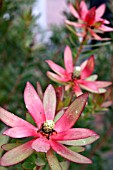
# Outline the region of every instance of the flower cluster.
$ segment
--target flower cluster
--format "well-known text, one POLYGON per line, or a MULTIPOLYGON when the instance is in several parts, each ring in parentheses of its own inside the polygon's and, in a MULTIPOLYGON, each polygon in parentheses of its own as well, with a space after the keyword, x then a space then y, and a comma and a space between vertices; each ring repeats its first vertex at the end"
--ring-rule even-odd
POLYGON ((81 88, 82 88, 88 91, 95 93, 102 93, 106 91, 104 88, 112 84, 111 82, 103 81, 96 81, 96 80, 98 76, 96 75, 91 75, 94 70, 94 56, 92 56, 85 61, 79 66, 74 66, 71 49, 70 48, 68 45, 65 49, 64 54, 64 59, 65 69, 56 64, 52 61, 50 60, 46 60, 46 61, 50 67, 55 73, 53 73, 49 71, 47 73, 48 77, 55 81, 60 83, 64 83, 67 87, 72 87, 76 95, 78 96, 82 94, 81 88), (55 74, 56 73, 58 74, 55 74))
POLYGON ((70 10, 70 11, 74 17, 78 19, 78 22, 73 22, 66 20, 66 24, 68 24, 74 26, 75 28, 79 28, 83 31, 80 33, 80 32, 76 34, 83 37, 89 33, 89 35, 93 37, 93 39, 99 40, 103 40, 102 39, 97 33, 101 33, 113 31, 113 28, 107 26, 104 24, 108 24, 111 23, 107 20, 100 17, 102 17, 104 13, 106 8, 105 4, 103 4, 96 9, 95 7, 94 7, 89 10, 88 11, 86 3, 82 0, 80 4, 78 9, 76 10, 71 3, 69 6, 70 10))
POLYGON ((45 152, 48 160, 49 158, 49 150, 51 149, 63 157, 71 161, 78 163, 91 163, 91 160, 69 149, 62 144, 68 145, 79 146, 84 146, 97 140, 100 137, 93 131, 88 129, 82 128, 71 128, 76 122, 80 116, 88 98, 88 94, 86 93, 77 98, 68 108, 64 113, 59 119, 55 120, 56 98, 56 94, 54 89, 52 85, 48 86, 44 94, 43 103, 42 102, 32 85, 28 82, 25 89, 24 94, 24 98, 26 106, 30 114, 34 120, 37 126, 36 127, 33 125, 0 107, 0 119, 7 125, 12 127, 8 129, 2 134, 9 136, 13 138, 18 138, 33 137, 33 139, 25 143, 10 150, 4 154, 0 161, 0 166, 9 166, 17 163, 22 161, 32 154, 34 151, 39 152, 45 152))

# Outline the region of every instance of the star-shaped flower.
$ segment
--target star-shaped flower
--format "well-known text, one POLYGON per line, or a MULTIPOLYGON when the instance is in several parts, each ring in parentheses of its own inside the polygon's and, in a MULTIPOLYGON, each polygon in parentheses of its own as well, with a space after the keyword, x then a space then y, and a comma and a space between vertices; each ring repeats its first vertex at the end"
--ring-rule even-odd
POLYGON ((75 93, 78 97, 81 93, 82 94, 81 88, 82 88, 88 91, 95 93, 102 93, 106 91, 104 88, 112 84, 111 82, 105 81, 94 81, 97 79, 97 75, 91 75, 94 70, 94 56, 92 56, 81 64, 80 66, 74 66, 71 49, 70 48, 68 45, 65 49, 64 54, 64 61, 65 69, 56 64, 52 61, 50 60, 46 60, 46 61, 50 67, 55 73, 53 73, 49 71, 47 73, 48 77, 55 81, 61 83, 65 83, 63 84, 70 86, 68 87, 72 87, 75 92, 75 93), (58 74, 55 74, 56 73, 58 74))
POLYGON ((88 94, 86 93, 78 97, 67 109, 61 117, 55 119, 56 99, 56 94, 54 89, 52 85, 48 86, 44 94, 43 104, 33 86, 28 82, 25 89, 24 94, 24 98, 26 106, 30 114, 36 123, 36 127, 28 122, 9 112, 2 108, 0 108, 0 120, 4 122, 7 125, 11 127, 6 130, 3 134, 13 138, 24 138, 33 137, 29 141, 25 143, 10 150, 4 154, 0 160, 0 166, 10 166, 17 163, 21 162, 29 156, 34 152, 45 152, 49 162, 52 161, 54 162, 54 157, 51 157, 51 150, 54 150, 58 154, 67 159, 73 162, 80 163, 91 163, 91 160, 71 150, 62 144, 68 145, 79 146, 84 146, 97 140, 100 137, 93 131, 88 129, 82 128, 71 128, 76 122, 80 116, 83 110, 87 100, 88 94))
POLYGON ((82 33, 79 32, 78 35, 83 36, 88 32, 94 39, 98 40, 102 40, 102 38, 98 35, 97 34, 98 32, 101 33, 113 31, 113 28, 111 28, 105 25, 105 24, 109 24, 110 22, 108 20, 101 18, 103 15, 105 11, 106 6, 104 5, 106 4, 103 4, 96 9, 96 7, 94 7, 89 10, 88 9, 86 3, 82 0, 79 5, 78 9, 75 9, 72 5, 72 4, 69 5, 70 11, 74 17, 78 19, 78 22, 73 22, 66 20, 66 24, 72 25, 73 26, 77 28, 80 28, 82 31, 82 33))

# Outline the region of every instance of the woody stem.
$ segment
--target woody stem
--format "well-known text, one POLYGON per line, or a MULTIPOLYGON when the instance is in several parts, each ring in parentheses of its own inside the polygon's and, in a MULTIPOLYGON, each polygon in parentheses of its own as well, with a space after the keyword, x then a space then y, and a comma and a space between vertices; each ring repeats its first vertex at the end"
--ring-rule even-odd
POLYGON ((74 61, 75 65, 80 55, 83 48, 83 46, 86 40, 87 36, 87 32, 86 32, 83 38, 77 53, 75 58, 74 61))

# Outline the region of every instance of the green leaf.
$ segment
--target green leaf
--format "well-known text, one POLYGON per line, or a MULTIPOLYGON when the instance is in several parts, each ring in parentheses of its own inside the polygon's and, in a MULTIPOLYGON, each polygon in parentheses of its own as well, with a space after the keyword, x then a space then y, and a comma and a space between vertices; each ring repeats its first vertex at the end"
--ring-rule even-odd
POLYGON ((95 44, 90 45, 92 44, 90 44, 86 45, 85 48, 89 47, 87 48, 92 47, 99 47, 109 45, 111 44, 110 40, 109 42, 104 42, 106 43, 103 42, 95 44))
POLYGON ((26 116, 26 118, 27 122, 32 123, 30 124, 35 125, 35 123, 33 119, 29 113, 27 111, 26 116))
POLYGON ((72 98, 71 92, 68 96, 68 97, 65 98, 64 103, 64 107, 67 107, 69 104, 72 98))
POLYGON ((37 155, 37 160, 35 162, 37 166, 44 166, 46 163, 45 157, 45 153, 38 152, 37 155))
POLYGON ((95 81, 98 77, 95 73, 94 75, 92 75, 85 79, 91 81, 95 81))
POLYGON ((31 162, 24 162, 22 165, 22 167, 26 170, 31 170, 35 167, 35 163, 31 162))
POLYGON ((60 142, 60 143, 68 145, 77 146, 84 146, 92 143, 98 139, 100 137, 97 135, 83 139, 75 140, 61 141, 60 142))
POLYGON ((63 161, 61 162, 60 163, 60 164, 62 168, 62 170, 68 170, 69 168, 70 162, 68 161, 63 161))
POLYGON ((62 170, 62 169, 59 162, 57 158, 53 152, 52 150, 49 150, 46 155, 49 165, 51 170, 62 170))
POLYGON ((60 118, 64 113, 64 109, 60 110, 56 115, 54 121, 55 123, 59 118, 60 120, 60 118))
POLYGON ((4 135, 0 135, 0 157, 2 155, 3 149, 1 147, 2 145, 7 143, 9 139, 9 137, 4 135))
POLYGON ((74 29, 70 26, 66 24, 66 26, 69 31, 75 35, 75 29, 74 29))
POLYGON ((99 93, 105 93, 106 91, 107 90, 103 88, 99 88, 99 93))
POLYGON ((32 148, 33 147, 30 147, 32 143, 32 141, 28 141, 30 142, 26 142, 26 143, 21 145, 17 147, 12 149, 5 153, 1 159, 1 165, 4 166, 10 166, 18 163, 22 161, 31 155, 34 151, 32 148))
POLYGON ((8 151, 16 147, 21 145, 23 143, 7 143, 9 144, 5 144, 1 147, 5 150, 8 151))
POLYGON ((69 149, 75 152, 82 152, 86 149, 84 147, 78 146, 73 146, 69 147, 69 149))
POLYGON ((57 109, 55 110, 61 110, 62 109, 64 105, 62 101, 59 101, 57 105, 57 109))
POLYGON ((0 167, 0 170, 8 170, 8 169, 4 167, 0 167))

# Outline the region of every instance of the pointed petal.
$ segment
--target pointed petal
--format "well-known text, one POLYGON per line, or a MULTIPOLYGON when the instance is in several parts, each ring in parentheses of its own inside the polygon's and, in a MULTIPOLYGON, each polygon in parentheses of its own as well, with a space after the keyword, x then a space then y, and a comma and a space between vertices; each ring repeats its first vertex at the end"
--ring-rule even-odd
POLYGON ((0 165, 3 166, 10 166, 18 163, 22 161, 31 155, 34 151, 31 146, 33 141, 30 141, 26 143, 21 145, 22 146, 15 147, 17 148, 12 149, 4 154, 0 161, 0 165))
POLYGON ((26 121, 20 118, 12 113, 11 113, 4 109, 0 107, 0 120, 2 121, 7 125, 13 127, 21 127, 22 126, 28 128, 33 128, 34 130, 35 127, 26 121))
POLYGON ((60 143, 71 146, 84 146, 92 143, 98 139, 99 139, 99 136, 97 135, 93 136, 87 138, 76 140, 69 140, 59 141, 60 143))
POLYGON ((32 144, 32 148, 38 152, 47 152, 50 148, 50 143, 48 139, 47 141, 47 139, 43 137, 44 138, 39 138, 35 140, 32 144))
POLYGON ((47 74, 48 77, 54 81, 60 83, 64 83, 69 81, 69 78, 67 77, 61 77, 56 74, 52 73, 53 72, 48 71, 47 74))
MULTIPOLYGON (((94 70, 94 56, 90 56, 92 57, 88 57, 90 58, 86 60, 88 61, 85 61, 86 65, 85 66, 82 70, 81 73, 81 79, 84 79, 90 76, 94 70)), ((82 69, 82 64, 81 67, 82 69)), ((84 63, 83 62, 83 64, 84 64, 84 63)))
POLYGON ((73 61, 72 54, 71 50, 69 46, 66 46, 64 53, 64 60, 66 71, 69 73, 73 73, 73 61))
POLYGON ((86 66, 88 61, 88 59, 84 61, 83 61, 81 65, 80 66, 82 71, 86 66))
POLYGON ((83 20, 88 12, 88 9, 86 3, 85 4, 84 0, 82 0, 80 4, 80 11, 81 17, 83 20))
POLYGON ((88 25, 90 25, 94 24, 95 20, 95 16, 96 12, 95 7, 94 7, 90 9, 86 15, 85 19, 84 19, 87 24, 88 22, 88 25))
POLYGON ((77 97, 81 95, 82 94, 83 94, 79 86, 76 82, 74 82, 75 84, 73 88, 74 91, 77 97))
POLYGON ((62 169, 59 162, 57 158, 53 152, 54 151, 50 150, 46 153, 47 160, 51 169, 52 170, 62 170, 62 169))
POLYGON ((113 28, 109 27, 105 25, 101 25, 101 27, 99 27, 99 30, 106 32, 113 31, 113 28))
POLYGON ((100 5, 96 10, 96 19, 101 18, 103 15, 105 11, 106 7, 106 5, 104 4, 100 5))
POLYGON ((106 108, 113 105, 113 101, 107 101, 105 102, 100 106, 106 108))
POLYGON ((110 86, 112 83, 113 82, 101 81, 88 81, 82 80, 84 81, 80 80, 79 81, 80 87, 86 90, 96 93, 103 93, 107 90, 103 89, 100 88, 102 88, 110 86))
POLYGON ((98 88, 102 88, 107 87, 113 84, 111 83, 113 82, 103 81, 96 81, 94 82, 98 88))
POLYGON ((45 121, 45 117, 44 110, 42 103, 37 93, 32 85, 28 82, 27 83, 24 93, 24 99, 26 106, 26 107, 31 115, 38 126, 40 128, 42 123, 45 121))
POLYGON ((44 96, 43 103, 45 112, 46 120, 53 120, 55 115, 56 105, 56 94, 54 89, 52 85, 49 85, 46 90, 44 94, 44 96))
POLYGON ((110 24, 110 21, 107 20, 102 18, 95 18, 95 21, 94 26, 97 26, 97 28, 103 24, 110 24), (100 23, 100 24, 99 25, 99 23, 100 23))
POLYGON ((59 75, 62 76, 66 76, 67 74, 66 70, 60 66, 56 64, 52 61, 50 60, 46 60, 46 61, 51 69, 59 75))
POLYGON ((9 136, 13 138, 20 138, 32 136, 38 137, 39 136, 37 132, 39 130, 37 128, 31 129, 29 129, 25 127, 13 127, 15 128, 10 128, 3 133, 5 135, 9 136))
POLYGON ((86 138, 97 135, 95 132, 89 129, 81 128, 74 128, 70 129, 66 131, 58 133, 54 135, 53 134, 51 138, 57 140, 61 140, 59 141, 64 140, 76 140, 86 138))
POLYGON ((81 28, 85 26, 85 24, 74 22, 68 21, 70 20, 65 20, 65 23, 78 28, 81 28))
POLYGON ((80 19, 79 13, 78 13, 74 7, 73 7, 71 3, 69 5, 70 11, 74 17, 80 19))
POLYGON ((80 87, 86 90, 91 92, 98 93, 99 91, 97 86, 94 81, 90 81, 80 80, 78 82, 80 85, 80 87))
POLYGON ((67 159, 73 162, 79 163, 83 164, 81 163, 88 164, 92 163, 93 162, 89 159, 77 153, 70 150, 61 144, 56 142, 52 140, 51 142, 51 146, 54 151, 55 149, 55 152, 58 152, 56 153, 67 159))
MULTIPOLYGON (((95 33, 92 29, 88 28, 88 30, 93 38, 96 40, 100 40, 101 42, 102 38, 95 33)), ((100 29, 100 28, 99 27, 99 29, 100 29)))
POLYGON ((67 130, 71 128, 75 123, 78 119, 82 112, 85 106, 88 96, 87 92, 86 94, 85 92, 84 94, 76 98, 75 100, 68 108, 61 118, 56 122, 55 127, 54 129, 58 132, 66 131, 67 130))
POLYGON ((105 19, 103 19, 103 23, 106 24, 110 24, 110 21, 109 21, 105 19))

